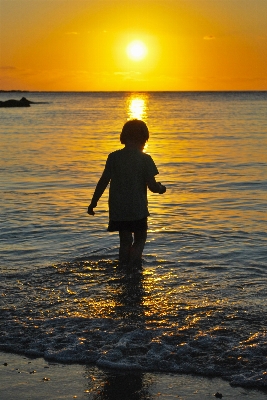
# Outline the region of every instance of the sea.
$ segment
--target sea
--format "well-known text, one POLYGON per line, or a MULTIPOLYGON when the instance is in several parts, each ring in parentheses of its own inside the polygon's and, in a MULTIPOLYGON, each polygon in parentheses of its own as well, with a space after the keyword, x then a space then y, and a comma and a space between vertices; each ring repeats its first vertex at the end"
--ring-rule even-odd
POLYGON ((187 374, 223 378, 233 385, 264 390, 267 386, 267 101, 267 92, 29 92, 25 93, 0 93, 0 100, 27 98, 35 103, 27 108, 0 108, 0 115, 0 222, 0 289, 1 309, 0 350, 62 363, 81 363, 111 370, 187 374), (149 128, 150 138, 144 151, 152 156, 159 171, 158 180, 168 188, 164 195, 148 193, 150 215, 148 237, 143 256, 143 267, 140 273, 127 273, 118 266, 118 233, 108 233, 108 188, 104 193, 93 216, 87 215, 87 208, 109 153, 122 147, 119 137, 123 124, 132 117, 144 120, 149 128))

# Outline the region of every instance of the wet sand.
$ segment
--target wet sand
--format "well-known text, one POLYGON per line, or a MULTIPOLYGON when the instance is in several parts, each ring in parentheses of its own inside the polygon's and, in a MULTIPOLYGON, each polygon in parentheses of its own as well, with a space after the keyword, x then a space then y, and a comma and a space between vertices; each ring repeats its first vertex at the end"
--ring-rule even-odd
POLYGON ((231 387, 228 382, 217 378, 205 378, 197 376, 188 375, 153 373, 144 373, 129 371, 122 371, 103 370, 93 366, 74 364, 62 364, 54 362, 49 362, 41 358, 29 358, 9 353, 0 352, 0 399, 11 400, 76 399, 113 400, 151 400, 156 399, 169 400, 174 399, 197 400, 223 398, 228 399, 253 399, 262 400, 267 398, 267 393, 238 387, 231 387))

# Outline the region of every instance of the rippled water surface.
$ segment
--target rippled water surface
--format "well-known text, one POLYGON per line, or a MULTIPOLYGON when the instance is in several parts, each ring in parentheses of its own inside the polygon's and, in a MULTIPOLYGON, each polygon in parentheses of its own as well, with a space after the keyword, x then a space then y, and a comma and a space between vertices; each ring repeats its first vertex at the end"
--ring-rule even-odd
MULTIPOLYGON (((211 376, 222 376, 234 384, 263 388, 267 386, 267 297, 266 293, 267 241, 267 139, 266 92, 248 93, 27 93, 27 99, 47 104, 35 104, 25 109, 0 109, 1 127, 0 170, 1 178, 0 219, 1 295, 2 307, 0 349, 62 361, 92 363, 102 367, 148 371, 191 372, 211 376), (108 153, 121 147, 119 136, 123 123, 133 117, 145 119, 151 132, 146 152, 151 154, 160 172, 158 179, 168 187, 165 196, 149 193, 149 234, 144 253, 143 272, 137 275, 128 275, 118 268, 118 236, 107 232, 107 192, 102 196, 94 218, 86 214, 87 205, 104 166, 108 153)), ((1 101, 11 95, 1 94, 1 101)))

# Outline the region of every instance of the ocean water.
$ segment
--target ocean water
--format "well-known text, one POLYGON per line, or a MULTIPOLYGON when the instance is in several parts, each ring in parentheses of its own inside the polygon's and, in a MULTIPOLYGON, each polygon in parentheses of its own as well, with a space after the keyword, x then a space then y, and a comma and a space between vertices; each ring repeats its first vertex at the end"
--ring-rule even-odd
MULTIPOLYGON (((112 369, 198 374, 211 377, 222 377, 232 384, 263 389, 267 387, 267 152, 267 92, 191 93, 162 92, 144 93, 35 93, 23 94, 30 100, 45 104, 34 104, 29 108, 0 109, 1 132, 0 163, 1 206, 0 257, 1 314, 0 350, 64 362, 77 362, 112 369), (152 155, 160 173, 157 179, 168 187, 164 195, 149 193, 149 232, 144 254, 142 273, 129 275, 118 269, 118 234, 106 232, 108 220, 107 190, 100 201, 94 217, 88 216, 86 210, 109 153, 120 148, 119 133, 125 121, 133 117, 143 119, 149 126, 150 138, 145 151, 152 155)), ((0 100, 23 97, 17 93, 0 93, 0 100)))

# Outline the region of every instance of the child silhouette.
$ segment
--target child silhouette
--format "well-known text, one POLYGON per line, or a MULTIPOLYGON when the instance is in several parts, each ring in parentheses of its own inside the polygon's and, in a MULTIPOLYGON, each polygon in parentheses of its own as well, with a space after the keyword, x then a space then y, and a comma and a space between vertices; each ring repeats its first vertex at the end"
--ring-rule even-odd
POLYGON ((126 122, 122 130, 120 137, 121 142, 125 147, 109 154, 103 173, 97 184, 90 204, 88 207, 88 215, 95 215, 94 209, 107 186, 110 182, 109 197, 109 219, 108 232, 118 231, 120 239, 119 260, 121 265, 127 266, 128 271, 140 268, 142 264, 142 255, 147 236, 147 217, 149 217, 147 195, 147 186, 151 192, 162 194, 166 192, 166 187, 154 179, 158 172, 157 168, 151 156, 143 152, 144 147, 146 142, 149 138, 149 132, 145 123, 140 120, 134 119, 126 122))

